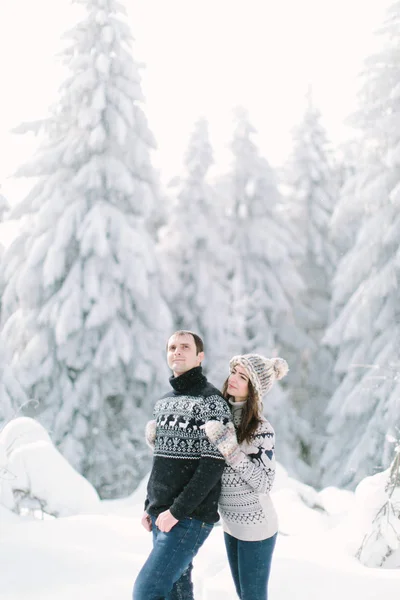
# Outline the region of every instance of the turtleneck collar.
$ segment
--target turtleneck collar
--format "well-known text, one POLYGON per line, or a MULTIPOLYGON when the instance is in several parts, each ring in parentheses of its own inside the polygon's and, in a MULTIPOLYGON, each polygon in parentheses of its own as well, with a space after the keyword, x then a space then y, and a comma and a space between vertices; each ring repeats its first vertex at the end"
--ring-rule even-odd
POLYGON ((240 408, 244 407, 244 406, 247 402, 247 400, 242 401, 238 402, 235 402, 233 399, 232 401, 229 397, 229 404, 234 408, 240 408))
POLYGON ((247 401, 247 400, 242 401, 240 402, 236 402, 229 398, 229 403, 231 407, 232 417, 233 422, 235 426, 235 427, 239 427, 242 417, 244 406, 246 405, 247 401))
POLYGON ((202 367, 198 366, 193 368, 188 371, 177 377, 173 376, 170 377, 169 381, 174 390, 180 393, 184 393, 188 391, 195 386, 201 384, 205 384, 207 380, 206 379, 202 372, 202 367))

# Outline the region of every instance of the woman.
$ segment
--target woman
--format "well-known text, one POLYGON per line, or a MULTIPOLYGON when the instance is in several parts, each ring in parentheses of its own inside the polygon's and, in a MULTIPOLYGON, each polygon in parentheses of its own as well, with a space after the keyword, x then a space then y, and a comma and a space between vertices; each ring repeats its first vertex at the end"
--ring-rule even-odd
POLYGON ((274 430, 262 413, 262 398, 271 388, 275 381, 281 379, 288 371, 288 366, 285 360, 278 358, 269 359, 257 354, 249 354, 233 357, 230 362, 230 374, 223 387, 222 394, 230 403, 233 422, 226 425, 216 421, 208 421, 205 426, 205 431, 210 441, 214 443, 225 458, 227 464, 222 477, 222 488, 219 505, 229 563, 237 593, 241 600, 267 600, 270 568, 278 530, 277 516, 269 495, 275 477, 274 430))

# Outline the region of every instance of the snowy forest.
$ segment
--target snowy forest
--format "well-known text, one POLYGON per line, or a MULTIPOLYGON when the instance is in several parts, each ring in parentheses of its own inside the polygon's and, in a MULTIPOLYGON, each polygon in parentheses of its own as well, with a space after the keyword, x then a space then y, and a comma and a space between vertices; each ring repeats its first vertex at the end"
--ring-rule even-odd
POLYGON ((305 94, 305 112, 293 132, 292 148, 281 168, 274 168, 257 143, 257 125, 246 106, 238 105, 232 115, 228 169, 216 169, 207 115, 198 115, 182 159, 183 168, 166 185, 151 158, 158 143, 148 121, 141 77, 142 65, 136 60, 134 38, 122 0, 79 0, 83 17, 66 33, 59 57, 68 72, 56 98, 49 98, 46 118, 14 125, 15 134, 36 136, 38 148, 29 160, 20 165, 14 176, 31 182, 30 191, 22 199, 0 196, 2 232, 9 221, 18 225, 11 243, 0 242, 0 430, 10 426, 14 418, 23 416, 35 419, 67 462, 90 482, 101 499, 124 498, 134 492, 150 468, 151 455, 144 438, 145 423, 151 418, 154 404, 169 386, 165 350, 167 338, 178 328, 199 332, 205 343, 204 373, 220 389, 232 355, 250 352, 286 358, 290 373, 263 405, 277 433, 277 458, 291 476, 318 490, 331 486, 353 491, 364 478, 386 471, 385 489, 391 493, 400 486, 400 128, 400 2, 393 3, 378 31, 379 49, 365 59, 360 85, 358 110, 348 117, 354 136, 339 147, 330 140, 311 86, 305 94))

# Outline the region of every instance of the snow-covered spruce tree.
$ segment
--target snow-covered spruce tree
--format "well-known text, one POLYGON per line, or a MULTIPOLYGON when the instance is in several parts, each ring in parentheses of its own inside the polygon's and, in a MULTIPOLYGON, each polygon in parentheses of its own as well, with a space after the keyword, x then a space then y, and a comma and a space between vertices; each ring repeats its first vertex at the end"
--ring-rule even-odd
POLYGON ((85 18, 67 34, 70 44, 62 54, 71 74, 61 86, 58 103, 44 124, 46 140, 33 160, 19 170, 19 175, 39 178, 32 191, 14 211, 13 218, 29 215, 29 229, 24 230, 5 255, 5 283, 2 339, 18 370, 18 377, 30 396, 38 402, 38 408, 27 415, 36 417, 47 429, 64 456, 93 483, 103 497, 130 493, 148 466, 148 454, 143 441, 143 426, 151 411, 155 397, 167 376, 164 353, 165 341, 171 330, 170 314, 161 297, 154 247, 147 225, 155 200, 153 192, 154 175, 149 152, 154 143, 141 107, 143 99, 138 68, 131 55, 129 29, 121 16, 125 11, 116 0, 78 0, 86 12, 85 18))
MULTIPOLYGON (((303 284, 291 257, 291 250, 297 242, 286 225, 279 191, 274 171, 260 154, 254 139, 255 131, 244 109, 237 109, 235 127, 232 145, 233 161, 231 176, 231 200, 229 223, 230 245, 234 260, 232 283, 232 315, 236 324, 238 345, 235 352, 257 352, 269 356, 280 355, 288 361, 290 370, 287 386, 292 386, 291 378, 296 377, 298 357, 310 341, 295 324, 294 307, 303 288, 303 284)), ((296 413, 294 406, 280 386, 276 386, 276 400, 271 393, 268 397, 268 413, 280 432, 279 459, 291 472, 308 478, 308 470, 303 460, 308 441, 306 424, 296 413)))
MULTIPOLYGON (((7 393, 4 383, 4 369, 5 365, 4 356, 4 352, 2 352, 0 346, 0 428, 5 420, 11 416, 12 412, 12 403, 11 399, 7 393)), ((0 192, 0 225, 3 220, 4 214, 9 209, 8 203, 3 195, 0 192)), ((3 289, 2 279, 0 270, 0 318, 1 316, 1 296, 3 289)), ((0 265, 1 263, 4 248, 0 242, 0 265)))
POLYGON ((357 195, 353 201, 364 205, 364 214, 360 220, 360 229, 352 247, 341 261, 334 281, 333 310, 336 318, 324 339, 337 353, 336 371, 342 379, 328 406, 329 426, 328 431, 330 435, 322 459, 326 484, 331 484, 352 486, 366 476, 390 465, 392 446, 389 440, 398 436, 400 387, 398 376, 400 360, 400 324, 399 301, 400 277, 400 133, 400 67, 398 61, 400 46, 400 1, 392 6, 383 30, 383 51, 369 59, 361 96, 361 108, 355 119, 362 133, 365 151, 371 151, 375 166, 366 174, 364 170, 358 173, 357 195))
POLYGON ((293 152, 286 169, 286 180, 289 190, 287 202, 290 207, 289 217, 301 249, 295 260, 305 285, 304 289, 294 307, 297 324, 307 337, 312 340, 312 344, 304 346, 297 356, 297 376, 292 382, 291 391, 294 401, 298 403, 300 414, 312 425, 314 445, 311 449, 310 461, 314 464, 319 458, 323 441, 324 421, 323 415, 335 384, 333 351, 320 343, 328 325, 332 290, 332 281, 337 261, 337 251, 330 235, 330 222, 338 194, 337 174, 332 151, 324 128, 321 122, 320 112, 313 104, 310 92, 307 98, 307 106, 302 122, 295 132, 293 148, 293 152))
POLYGON ((230 352, 229 342, 232 332, 229 298, 230 283, 228 278, 229 274, 231 255, 222 235, 222 223, 223 215, 214 191, 207 180, 207 174, 213 162, 212 148, 210 144, 207 121, 202 117, 196 123, 190 139, 184 160, 184 171, 176 182, 173 202, 166 226, 160 232, 160 241, 158 247, 158 254, 163 273, 163 287, 173 315, 176 329, 190 329, 199 333, 205 342, 206 358, 204 365, 211 380, 220 385, 227 374, 230 352))
POLYGON ((357 140, 352 140, 335 148, 335 162, 334 167, 335 175, 335 179, 338 191, 337 200, 330 223, 330 235, 337 251, 337 263, 344 254, 353 246, 355 238, 360 227, 360 221, 364 214, 364 207, 362 203, 356 201, 359 197, 358 190, 359 186, 364 187, 360 181, 358 175, 362 169, 366 174, 370 174, 373 169, 373 164, 368 165, 364 162, 370 157, 368 155, 364 156, 362 144, 357 140))
POLYGON ((28 400, 26 395, 9 364, 7 363, 4 350, 0 346, 0 432, 5 424, 21 412, 24 408, 28 406, 28 400))
MULTIPOLYGON (((366 479, 371 480, 376 480, 376 482, 368 481, 366 493, 364 493, 364 506, 370 504, 376 505, 371 525, 365 536, 357 553, 359 560, 368 567, 400 568, 400 445, 397 445, 394 460, 388 470, 366 479)), ((365 484, 363 480, 358 487, 356 494, 360 492, 359 488, 365 484)))
MULTIPOLYGON (((15 377, 10 367, 6 362, 4 349, 0 346, 0 431, 5 423, 13 417, 26 403, 27 399, 21 387, 15 377)), ((5 197, 0 192, 0 224, 5 214, 9 209, 9 205, 5 197)), ((2 270, 0 267, 0 319, 1 317, 2 298, 3 286, 2 270)), ((0 266, 4 249, 0 243, 0 266)))

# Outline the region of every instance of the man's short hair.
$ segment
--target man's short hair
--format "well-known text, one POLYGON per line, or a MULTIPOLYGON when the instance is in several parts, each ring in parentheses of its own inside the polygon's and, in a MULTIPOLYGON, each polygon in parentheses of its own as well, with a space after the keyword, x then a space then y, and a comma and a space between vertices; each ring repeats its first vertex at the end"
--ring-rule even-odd
MULTIPOLYGON (((169 337, 171 337, 175 335, 177 336, 190 335, 193 337, 195 343, 196 349, 196 354, 200 354, 199 353, 204 351, 204 344, 202 338, 197 334, 191 331, 187 330, 179 330, 175 332, 169 337)), ((167 350, 168 348, 168 342, 167 344, 167 350)))

